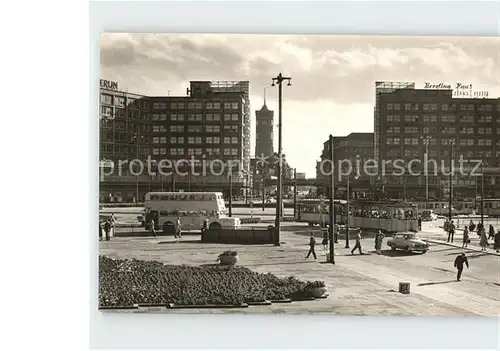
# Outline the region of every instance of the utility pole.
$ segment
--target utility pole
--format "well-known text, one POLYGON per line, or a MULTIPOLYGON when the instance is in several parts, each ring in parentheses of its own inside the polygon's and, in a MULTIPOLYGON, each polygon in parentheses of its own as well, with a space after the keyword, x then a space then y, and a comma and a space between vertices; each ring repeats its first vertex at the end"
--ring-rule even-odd
POLYGON ((228 176, 229 186, 229 217, 232 217, 232 176, 231 172, 228 176))
POLYGON ((330 157, 331 163, 330 186, 330 200, 329 223, 330 223, 329 230, 329 253, 330 251, 329 260, 330 263, 335 264, 334 246, 335 228, 334 217, 335 219, 334 208, 334 192, 335 194, 334 185, 334 170, 335 172, 334 163, 334 146, 333 137, 330 133, 329 139, 330 157))
POLYGON ((345 248, 349 248, 349 223, 350 203, 350 176, 348 173, 347 178, 347 188, 346 205, 347 209, 346 232, 346 241, 345 248))
POLYGON ((265 211, 265 188, 264 179, 261 180, 262 186, 262 211, 265 211))
POLYGON ((452 183, 452 176, 454 171, 453 168, 453 141, 450 140, 450 163, 449 188, 449 220, 451 223, 452 217, 452 190, 453 192, 452 183))
POLYGON ((277 190, 276 217, 275 222, 275 228, 276 232, 275 237, 275 246, 280 246, 280 231, 282 211, 282 82, 287 79, 289 87, 292 84, 290 83, 291 77, 283 77, 280 72, 276 78, 272 78, 272 86, 278 85, 278 106, 279 118, 278 131, 279 129, 278 138, 278 153, 279 161, 278 159, 277 190))
POLYGON ((294 168, 294 193, 293 202, 294 206, 293 215, 295 219, 296 213, 296 207, 297 189, 297 183, 296 172, 296 168, 294 168))
POLYGON ((484 164, 483 160, 481 160, 481 224, 484 229, 484 170, 483 166, 484 164))
POLYGON ((429 193, 428 171, 428 163, 427 165, 428 159, 428 149, 430 140, 433 137, 429 136, 424 137, 426 138, 422 137, 422 139, 425 145, 425 156, 424 160, 425 162, 424 169, 426 173, 425 175, 426 179, 426 209, 428 209, 429 193))

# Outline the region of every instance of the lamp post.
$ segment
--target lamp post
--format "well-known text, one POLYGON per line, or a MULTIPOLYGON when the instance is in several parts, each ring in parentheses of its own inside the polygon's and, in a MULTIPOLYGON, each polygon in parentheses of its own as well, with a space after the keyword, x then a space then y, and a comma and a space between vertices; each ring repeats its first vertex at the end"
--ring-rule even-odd
POLYGON ((232 176, 231 172, 228 176, 229 186, 229 217, 232 217, 232 176))
POLYGON ((294 168, 294 187, 293 202, 294 206, 293 215, 295 219, 296 213, 296 207, 297 189, 297 183, 296 172, 296 168, 294 168))
POLYGON ((331 165, 330 184, 330 199, 329 224, 330 222, 329 231, 329 252, 330 250, 329 261, 330 263, 335 264, 334 249, 334 238, 336 237, 335 232, 334 217, 335 219, 334 208, 334 192, 335 194, 334 185, 334 144, 333 137, 330 133, 329 140, 329 144, 331 165))
MULTIPOLYGON (((139 160, 139 140, 142 140, 143 138, 142 136, 137 133, 134 133, 133 136, 133 140, 135 141, 136 145, 136 159, 139 160)), ((138 203, 139 197, 139 177, 140 176, 136 175, 136 204, 138 203)))
POLYGON ((262 189, 262 210, 264 213, 265 209, 265 187, 264 180, 262 177, 261 181, 262 189))
POLYGON ((484 167, 484 163, 482 159, 481 162, 481 225, 483 229, 484 227, 484 167))
POLYGON ((429 194, 428 172, 427 166, 428 162, 428 151, 429 143, 432 138, 431 136, 425 136, 427 137, 422 137, 423 142, 425 146, 425 153, 424 162, 425 162, 424 166, 426 181, 426 209, 428 208, 429 194))
POLYGON ((279 118, 278 131, 279 129, 278 138, 278 153, 279 161, 278 159, 277 192, 276 214, 275 225, 276 234, 275 237, 275 245, 278 246, 280 245, 280 231, 282 203, 282 84, 285 79, 288 83, 287 86, 291 86, 291 77, 283 77, 281 73, 276 77, 272 79, 272 86, 278 85, 278 102, 279 118))
MULTIPOLYGON (((349 248, 350 247, 349 242, 349 226, 350 206, 350 175, 347 175, 347 188, 346 205, 347 209, 346 232, 346 243, 345 248, 349 248)), ((356 174, 354 178, 357 180, 358 178, 359 180, 359 174, 356 174)))
POLYGON ((450 142, 450 163, 449 188, 449 220, 451 223, 452 217, 452 195, 453 187, 452 183, 453 167, 453 147, 454 143, 451 139, 450 142))

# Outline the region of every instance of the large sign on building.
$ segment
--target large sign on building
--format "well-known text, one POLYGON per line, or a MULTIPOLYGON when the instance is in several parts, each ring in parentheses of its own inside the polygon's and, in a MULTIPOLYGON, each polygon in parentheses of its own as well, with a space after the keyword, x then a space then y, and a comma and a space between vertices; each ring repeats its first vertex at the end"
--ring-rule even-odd
POLYGON ((443 83, 443 82, 438 83, 424 82, 424 89, 447 90, 452 90, 453 97, 458 98, 487 98, 489 94, 488 95, 488 91, 482 90, 474 90, 472 84, 466 84, 459 82, 452 84, 443 83))
POLYGON ((100 87, 101 89, 118 90, 118 83, 116 82, 103 79, 100 79, 100 87))

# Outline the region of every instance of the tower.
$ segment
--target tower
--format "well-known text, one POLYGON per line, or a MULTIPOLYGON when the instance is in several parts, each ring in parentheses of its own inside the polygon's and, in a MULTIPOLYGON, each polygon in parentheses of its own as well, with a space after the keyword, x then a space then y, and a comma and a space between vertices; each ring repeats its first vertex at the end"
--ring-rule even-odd
POLYGON ((268 109, 266 102, 266 89, 264 89, 264 101, 263 105, 261 109, 256 111, 256 133, 255 156, 257 157, 266 156, 270 156, 274 153, 273 147, 274 131, 274 111, 268 109))

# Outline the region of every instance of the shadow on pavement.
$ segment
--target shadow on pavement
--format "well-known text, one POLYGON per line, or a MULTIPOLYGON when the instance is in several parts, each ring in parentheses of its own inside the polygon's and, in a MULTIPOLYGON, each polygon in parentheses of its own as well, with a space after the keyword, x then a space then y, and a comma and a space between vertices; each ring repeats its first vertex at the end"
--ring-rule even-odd
POLYGON ((161 241, 157 243, 159 244, 169 244, 186 243, 202 243, 201 240, 201 239, 197 240, 179 240, 165 241, 161 241))
POLYGON ((416 286, 425 286, 434 285, 445 284, 449 283, 456 282, 456 280, 451 280, 447 281, 435 282, 431 282, 421 283, 416 286))
POLYGON ((391 257, 399 257, 414 256, 418 256, 423 254, 419 252, 413 252, 398 250, 394 251, 390 250, 381 250, 381 255, 391 257))

